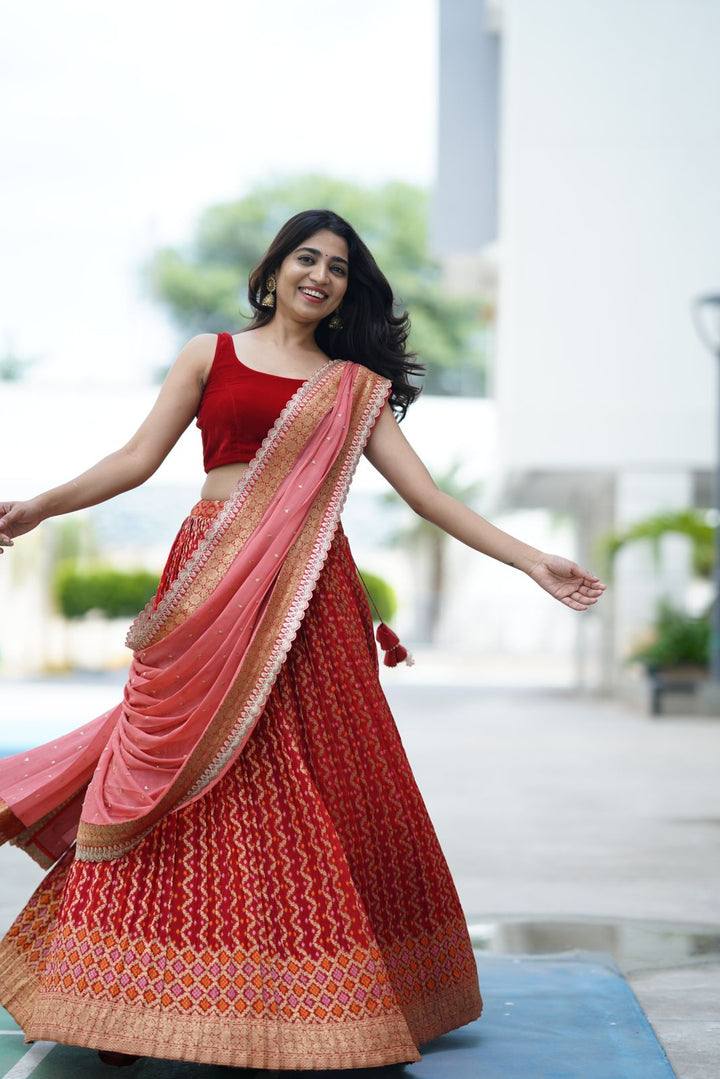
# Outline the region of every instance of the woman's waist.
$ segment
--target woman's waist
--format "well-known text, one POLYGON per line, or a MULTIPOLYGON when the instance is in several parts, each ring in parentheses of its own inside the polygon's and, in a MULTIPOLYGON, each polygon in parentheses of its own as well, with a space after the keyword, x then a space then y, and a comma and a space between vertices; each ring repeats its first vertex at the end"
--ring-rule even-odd
POLYGON ((200 501, 220 502, 225 501, 231 497, 241 479, 248 469, 248 463, 240 462, 222 465, 208 472, 200 493, 200 501))

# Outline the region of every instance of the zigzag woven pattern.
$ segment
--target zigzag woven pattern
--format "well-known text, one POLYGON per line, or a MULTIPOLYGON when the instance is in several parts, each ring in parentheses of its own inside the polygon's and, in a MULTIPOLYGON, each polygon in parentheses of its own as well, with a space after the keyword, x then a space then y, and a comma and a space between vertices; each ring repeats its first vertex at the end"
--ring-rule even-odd
MULTIPOLYGON (((46 1038, 122 1051, 240 1066, 287 1068, 362 1067, 418 1059, 417 1045, 476 1017, 480 1009, 475 963, 455 890, 376 675, 377 657, 369 615, 344 535, 338 533, 296 640, 244 752, 232 769, 203 797, 166 817, 127 855, 107 862, 64 860, 49 874, 0 946, 0 978, 10 986, 8 1005, 32 1039, 46 1038)), ((172 557, 179 566, 201 533, 197 518, 182 529, 172 557)))

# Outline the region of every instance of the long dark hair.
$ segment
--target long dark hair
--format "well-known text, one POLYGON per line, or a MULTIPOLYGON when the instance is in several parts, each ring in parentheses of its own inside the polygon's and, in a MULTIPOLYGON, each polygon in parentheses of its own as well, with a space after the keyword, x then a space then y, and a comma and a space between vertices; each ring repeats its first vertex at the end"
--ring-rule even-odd
POLYGON ((262 326, 273 320, 275 309, 261 306, 261 299, 266 293, 266 279, 276 273, 284 259, 314 233, 326 229, 345 239, 349 253, 348 285, 341 306, 342 329, 330 329, 331 314, 320 322, 315 333, 317 344, 329 358, 354 361, 369 368, 393 382, 389 402, 398 419, 402 419, 409 405, 419 395, 420 387, 410 382, 409 377, 423 374, 424 367, 416 361, 416 354, 405 350, 410 326, 408 313, 395 314, 392 288, 367 247, 349 223, 330 210, 318 209, 299 212, 283 225, 260 262, 250 275, 248 297, 254 313, 247 330, 262 326))

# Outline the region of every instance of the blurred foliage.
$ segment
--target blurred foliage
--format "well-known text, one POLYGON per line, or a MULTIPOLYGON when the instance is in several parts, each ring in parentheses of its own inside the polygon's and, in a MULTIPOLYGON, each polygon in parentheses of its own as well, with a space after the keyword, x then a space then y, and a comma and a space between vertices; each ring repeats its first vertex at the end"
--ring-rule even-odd
POLYGON ((656 561, 659 561, 661 540, 668 534, 678 534, 688 537, 692 546, 692 565, 696 576, 706 578, 710 577, 714 563, 714 527, 710 522, 710 514, 706 511, 689 509, 658 514, 635 523, 626 530, 610 534, 601 541, 602 549, 609 573, 617 553, 630 544, 640 541, 650 542, 656 561))
MULTIPOLYGON (((421 590, 426 597, 420 625, 416 628, 415 635, 420 640, 435 643, 443 609, 443 602, 447 587, 447 556, 452 538, 435 524, 417 514, 412 514, 408 525, 398 530, 394 536, 394 541, 414 546, 422 552, 426 563, 427 577, 421 590)), ((459 477, 465 465, 457 459, 443 473, 433 473, 435 483, 440 490, 461 502, 468 505, 476 501, 483 485, 478 481, 465 482, 459 477)), ((392 490, 383 496, 383 501, 391 504, 401 504, 407 508, 403 500, 392 490)))
POLYGON ((28 371, 37 361, 30 358, 23 358, 18 355, 12 350, 7 350, 0 358, 0 381, 11 382, 16 382, 20 381, 24 378, 28 371))
POLYGON ((108 618, 132 617, 138 613, 154 595, 159 582, 158 575, 142 570, 124 572, 110 568, 100 567, 81 569, 72 561, 63 561, 56 566, 52 579, 52 592, 59 608, 65 619, 79 619, 90 611, 98 611, 108 618))
POLYGON ((390 182, 371 188, 321 175, 307 175, 256 186, 245 198, 208 207, 200 216, 193 240, 185 250, 169 247, 158 251, 148 266, 148 279, 155 296, 166 306, 177 325, 189 335, 232 328, 251 311, 246 299, 248 275, 261 258, 277 231, 288 218, 306 208, 328 207, 349 220, 363 238, 392 285, 399 307, 409 309, 412 325, 409 346, 429 369, 424 381, 427 393, 484 393, 485 381, 485 328, 493 316, 488 303, 452 298, 442 287, 440 267, 428 250, 428 195, 423 189, 403 182, 390 182))
POLYGON ((644 663, 647 668, 664 668, 687 665, 698 666, 707 666, 709 662, 711 628, 709 616, 693 617, 672 606, 666 599, 659 603, 656 619, 649 642, 632 653, 629 658, 644 663))
POLYGON ((395 591, 385 579, 374 573, 360 569, 359 574, 363 588, 369 601, 374 622, 382 621, 387 623, 393 619, 397 609, 397 599, 395 591))
MULTIPOLYGON (((478 479, 467 482, 461 479, 461 474, 467 467, 465 462, 456 459, 443 472, 433 471, 433 480, 440 490, 461 502, 469 504, 476 500, 484 485, 478 479)), ((410 523, 396 533, 394 539, 411 544, 422 544, 426 536, 435 536, 440 531, 447 541, 452 538, 431 522, 415 513, 409 512, 410 523)), ((384 503, 403 505, 407 509, 407 505, 396 492, 391 490, 382 495, 384 503)))
POLYGON ((82 514, 51 520, 48 524, 47 534, 49 538, 49 558, 51 566, 78 560, 97 560, 100 550, 93 523, 89 515, 82 514))

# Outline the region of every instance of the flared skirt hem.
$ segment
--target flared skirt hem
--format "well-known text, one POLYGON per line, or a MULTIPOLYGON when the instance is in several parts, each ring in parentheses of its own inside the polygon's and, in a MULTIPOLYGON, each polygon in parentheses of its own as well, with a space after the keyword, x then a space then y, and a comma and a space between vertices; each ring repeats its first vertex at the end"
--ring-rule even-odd
POLYGON ((161 1008, 137 1007, 121 1002, 111 1005, 103 1002, 68 1000, 60 993, 37 993, 34 974, 9 944, 0 945, 0 974, 7 993, 6 1008, 24 1032, 26 1043, 41 1040, 148 1057, 247 1068, 286 1070, 346 1070, 420 1061, 419 1048, 443 1034, 478 1019, 481 1009, 476 986, 457 987, 428 1001, 417 1026, 408 1015, 413 1036, 403 1018, 386 1014, 333 1024, 254 1017, 190 1016, 168 1013, 161 1008))

